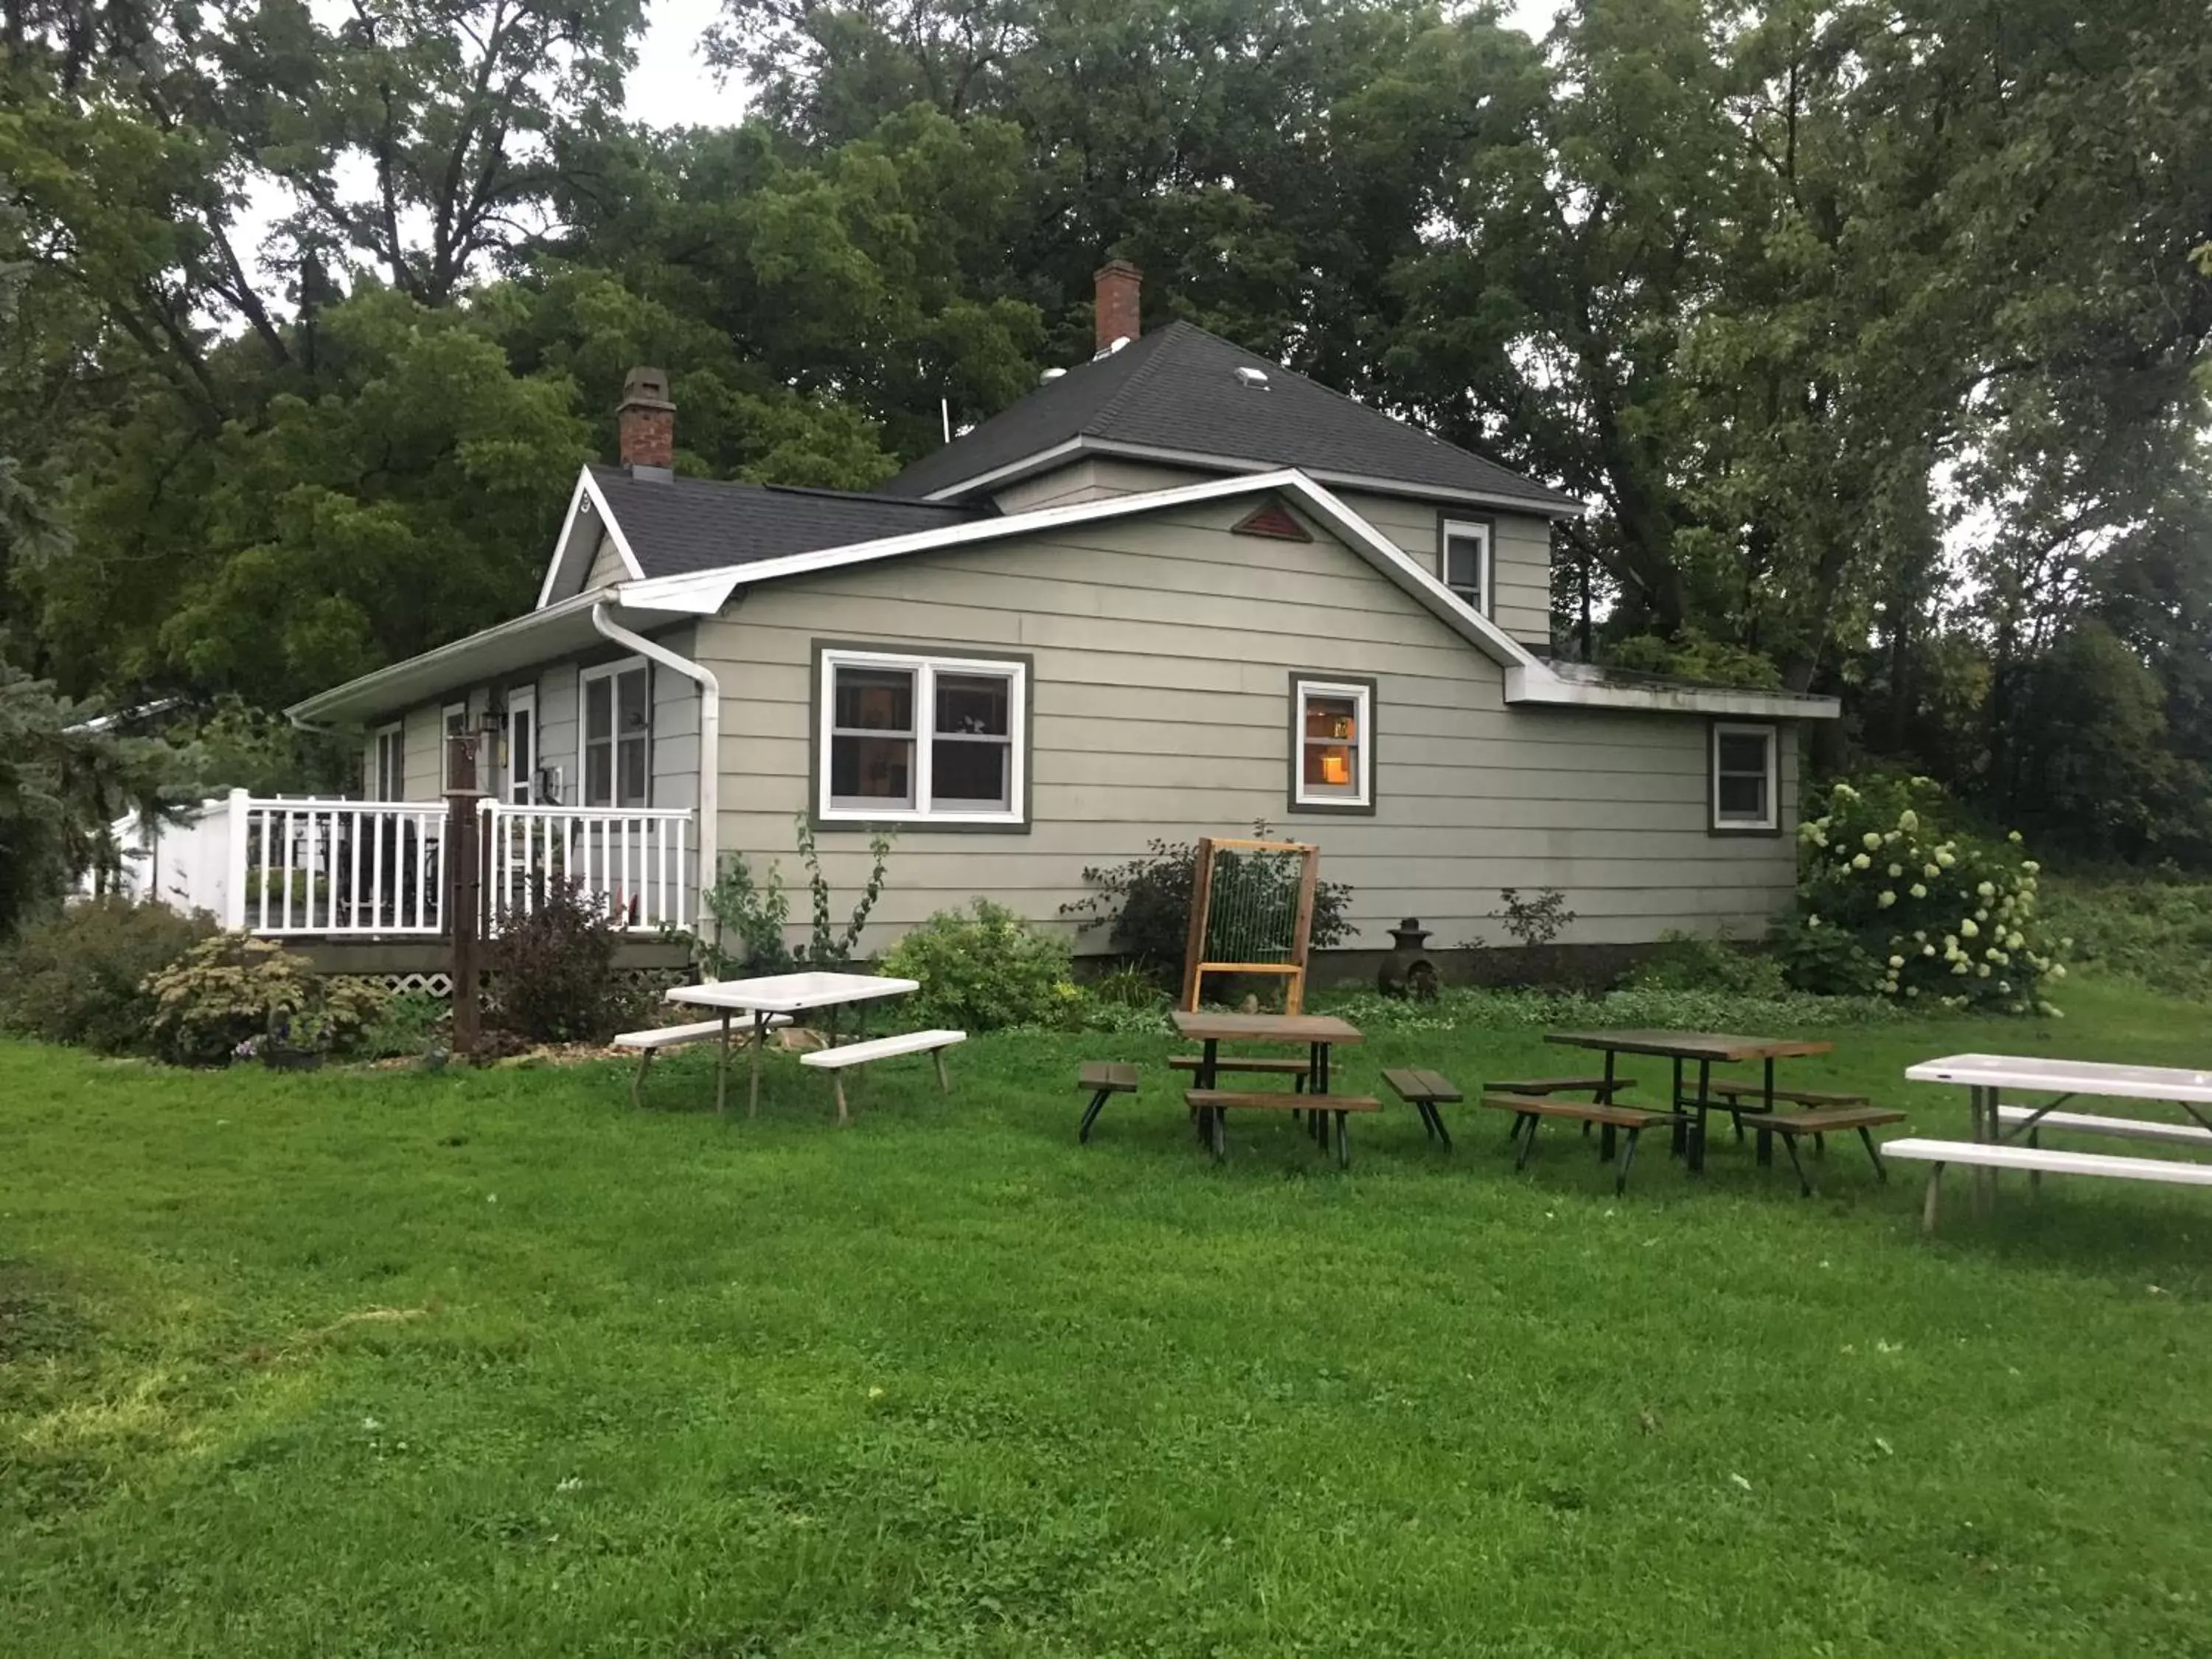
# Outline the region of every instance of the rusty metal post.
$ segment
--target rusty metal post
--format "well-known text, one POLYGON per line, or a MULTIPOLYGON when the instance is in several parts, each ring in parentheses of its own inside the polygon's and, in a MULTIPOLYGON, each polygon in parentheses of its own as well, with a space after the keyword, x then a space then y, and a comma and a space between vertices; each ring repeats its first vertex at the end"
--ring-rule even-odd
POLYGON ((481 944, 483 933, 480 792, 477 786, 478 738, 474 733, 449 737, 447 805, 444 915, 450 951, 453 1012, 453 1053, 465 1060, 474 1055, 481 1041, 481 944))

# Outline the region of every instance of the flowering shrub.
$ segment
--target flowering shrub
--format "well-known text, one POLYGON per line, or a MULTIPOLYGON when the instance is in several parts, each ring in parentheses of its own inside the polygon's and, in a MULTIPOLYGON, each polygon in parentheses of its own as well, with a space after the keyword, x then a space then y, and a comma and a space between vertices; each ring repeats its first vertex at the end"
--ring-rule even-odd
POLYGON ((976 1031, 1017 1026, 1063 1026, 1073 1023, 1086 999, 1071 978, 1071 949, 1064 938, 1032 928, 1011 909, 979 896, 967 909, 939 912, 907 933, 884 955, 878 966, 885 975, 917 981, 921 988, 901 1010, 920 1024, 976 1031))
POLYGON ((2057 1017, 2058 1011, 2039 996, 2045 981, 2063 977, 2063 954, 2071 941, 2054 939, 2038 913, 2039 864, 2026 856, 2017 831, 1998 842, 1946 826, 1954 806, 1932 780, 1917 777, 1835 784, 1827 793, 1820 814, 1800 826, 1799 890, 1801 933, 1784 945, 1785 960, 1831 965, 1866 957, 1867 981, 1855 988, 1942 1007, 2057 1017), (1848 939, 1852 949, 1832 948, 1837 939, 1848 939))

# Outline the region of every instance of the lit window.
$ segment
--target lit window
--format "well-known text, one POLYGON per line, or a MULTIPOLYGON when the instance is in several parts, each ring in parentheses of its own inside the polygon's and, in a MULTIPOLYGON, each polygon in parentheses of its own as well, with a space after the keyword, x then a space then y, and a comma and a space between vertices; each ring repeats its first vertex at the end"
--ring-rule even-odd
POLYGON ((1011 661, 838 650, 821 653, 819 744, 827 758, 817 769, 822 785, 817 813, 825 822, 921 819, 940 823, 1018 823, 1023 820, 1025 665, 1011 661))
POLYGON ((1445 520, 1441 526, 1441 575, 1445 586, 1480 613, 1487 617, 1492 611, 1494 564, 1490 524, 1479 520, 1445 520))
POLYGON ((643 807, 650 805, 651 763, 651 679, 647 665, 635 659, 584 672, 581 752, 585 806, 643 807))
POLYGON ((1294 744, 1291 804, 1296 808, 1367 810, 1372 807, 1372 732, 1373 687, 1368 683, 1293 678, 1292 686, 1294 744))
POLYGON ((1776 733, 1771 726, 1716 724, 1711 734, 1712 825, 1716 830, 1770 830, 1777 828, 1776 733))

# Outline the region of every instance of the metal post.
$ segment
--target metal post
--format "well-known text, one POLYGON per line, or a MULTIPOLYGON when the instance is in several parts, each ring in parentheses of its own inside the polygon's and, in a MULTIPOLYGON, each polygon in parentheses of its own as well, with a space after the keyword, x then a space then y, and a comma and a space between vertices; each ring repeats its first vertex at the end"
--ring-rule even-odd
POLYGON ((453 1018, 453 1053, 464 1058, 472 1057, 480 1044, 482 1023, 480 993, 483 889, 478 831, 482 813, 477 782, 477 739, 472 734, 451 737, 448 773, 453 786, 445 792, 447 806, 444 882, 444 923, 449 942, 453 1018))

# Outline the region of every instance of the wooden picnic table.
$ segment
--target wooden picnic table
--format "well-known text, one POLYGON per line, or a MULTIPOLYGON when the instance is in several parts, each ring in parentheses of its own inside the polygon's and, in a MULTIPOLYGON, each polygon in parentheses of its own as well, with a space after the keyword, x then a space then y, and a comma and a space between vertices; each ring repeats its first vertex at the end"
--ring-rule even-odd
MULTIPOLYGON (((1332 1046, 1364 1042, 1364 1036, 1356 1026, 1334 1016, 1307 1014, 1232 1013, 1177 1009, 1170 1012, 1171 1022, 1181 1036, 1200 1042, 1201 1052, 1193 1091, 1213 1092, 1218 1087, 1220 1043, 1304 1044, 1309 1048, 1309 1092, 1313 1097, 1329 1097, 1329 1060, 1332 1046)), ((1221 1114, 1210 1109, 1199 1112, 1199 1133, 1219 1158, 1222 1148, 1221 1114)), ((1313 1115, 1314 1133, 1320 1136, 1322 1118, 1318 1111, 1313 1115)), ((1342 1158, 1342 1118, 1339 1115, 1340 1154, 1342 1158)))
POLYGON ((1617 1056, 1622 1053, 1668 1058, 1673 1065, 1669 1110, 1685 1115, 1674 1133, 1674 1151, 1685 1156, 1692 1171, 1703 1170, 1707 1114, 1712 1108, 1712 1066, 1753 1060, 1763 1061, 1763 1087, 1756 1103, 1737 1097, 1730 1113, 1772 1113, 1775 1103, 1775 1062, 1779 1060, 1832 1053, 1832 1042, 1717 1033, 1635 1029, 1549 1034, 1546 1042, 1603 1052, 1607 1087, 1601 1098, 1611 1099, 1617 1056), (1684 1070, 1691 1063, 1698 1067, 1696 1094, 1685 1093, 1684 1070))
MULTIPOLYGON (((861 1034, 865 1036, 866 1007, 875 999, 910 994, 921 988, 916 981, 879 975, 819 971, 810 971, 678 987, 666 992, 669 1002, 719 1011, 722 1026, 717 1068, 716 1102, 718 1112, 725 1110, 732 1017, 739 1012, 751 1015, 750 1112, 757 1115, 761 1054, 771 1016, 858 1005, 861 1034)), ((836 1036, 833 1012, 831 1037, 836 1036)))

